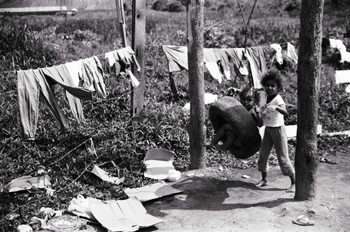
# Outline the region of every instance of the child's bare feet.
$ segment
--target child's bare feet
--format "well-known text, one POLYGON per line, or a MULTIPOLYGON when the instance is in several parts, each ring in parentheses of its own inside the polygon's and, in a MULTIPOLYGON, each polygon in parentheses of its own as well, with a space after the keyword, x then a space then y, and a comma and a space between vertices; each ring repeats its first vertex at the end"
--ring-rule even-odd
POLYGON ((292 184, 286 191, 287 193, 291 193, 295 192, 295 184, 292 184))
POLYGON ((254 186, 259 187, 267 186, 267 180, 264 180, 264 179, 260 181, 254 186))

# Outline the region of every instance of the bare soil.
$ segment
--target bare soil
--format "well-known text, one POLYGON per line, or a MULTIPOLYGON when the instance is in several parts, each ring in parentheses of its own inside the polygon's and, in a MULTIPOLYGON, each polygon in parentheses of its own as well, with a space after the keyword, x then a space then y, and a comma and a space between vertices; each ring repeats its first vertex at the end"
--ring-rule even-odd
POLYGON ((326 232, 331 231, 343 232, 350 231, 350 154, 338 154, 335 160, 337 164, 332 164, 324 162, 319 163, 317 175, 317 196, 315 200, 309 201, 294 201, 294 193, 287 193, 286 190, 290 184, 289 178, 282 175, 278 165, 271 168, 268 174, 269 185, 258 189, 255 185, 260 179, 260 174, 254 167, 242 170, 231 170, 209 169, 190 171, 183 173, 180 180, 172 184, 173 188, 182 189, 183 193, 172 196, 168 196, 158 200, 144 203, 147 210, 151 215, 164 219, 164 222, 149 228, 141 229, 142 232, 149 231, 264 231, 268 232, 297 231, 319 231, 326 232), (299 215, 305 215, 315 223, 311 226, 302 226, 292 223, 299 215), (246 179, 241 176, 246 175, 251 178, 246 179))

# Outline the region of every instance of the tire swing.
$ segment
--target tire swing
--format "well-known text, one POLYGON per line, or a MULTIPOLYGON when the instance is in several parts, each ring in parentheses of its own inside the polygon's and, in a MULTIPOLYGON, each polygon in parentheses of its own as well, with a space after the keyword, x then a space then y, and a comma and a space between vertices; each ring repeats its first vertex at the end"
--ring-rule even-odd
MULTIPOLYGON (((237 137, 237 141, 233 144, 228 149, 232 154, 238 158, 243 159, 249 158, 255 154, 260 149, 261 141, 261 137, 257 126, 254 120, 250 114, 240 102, 233 97, 225 96, 212 104, 209 108, 209 117, 214 129, 215 133, 219 130, 222 125, 228 123, 232 126, 233 130, 237 137)), ((220 142, 225 142, 227 138, 225 136, 220 142)))

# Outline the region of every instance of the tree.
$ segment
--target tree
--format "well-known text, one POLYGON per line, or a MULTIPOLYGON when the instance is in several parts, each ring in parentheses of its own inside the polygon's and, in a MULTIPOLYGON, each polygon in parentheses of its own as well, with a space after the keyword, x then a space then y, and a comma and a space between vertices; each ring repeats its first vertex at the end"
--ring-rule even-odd
POLYGON ((324 0, 302 0, 300 18, 300 25, 298 58, 298 106, 297 139, 295 162, 296 172, 296 188, 295 199, 300 200, 310 200, 316 198, 316 189, 318 160, 316 156, 317 144, 317 135, 316 131, 318 116, 319 79, 321 67, 322 24, 324 0))
POLYGON ((205 159, 205 148, 203 145, 205 141, 206 130, 205 123, 204 87, 203 55, 203 48, 204 40, 203 35, 204 21, 203 17, 204 5, 204 0, 187 0, 186 11, 187 9, 187 20, 188 52, 188 69, 189 83, 190 109, 190 123, 189 127, 190 149, 190 168, 192 169, 205 168, 206 164, 205 159))

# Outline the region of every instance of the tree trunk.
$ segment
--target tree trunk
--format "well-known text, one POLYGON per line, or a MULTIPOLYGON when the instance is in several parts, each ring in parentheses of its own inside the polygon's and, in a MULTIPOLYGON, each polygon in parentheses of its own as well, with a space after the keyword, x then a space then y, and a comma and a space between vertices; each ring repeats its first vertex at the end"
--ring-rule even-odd
POLYGON ((302 0, 300 19, 300 26, 298 58, 298 112, 297 135, 297 141, 295 161, 296 173, 296 188, 295 199, 302 200, 310 200, 316 197, 317 172, 318 160, 315 153, 317 149, 317 135, 316 131, 318 119, 319 75, 320 77, 321 63, 322 24, 324 0, 302 0))
POLYGON ((190 99, 190 123, 189 128, 190 150, 190 169, 198 169, 205 168, 206 164, 205 159, 205 155, 206 151, 203 145, 205 142, 205 130, 206 132, 205 122, 204 87, 203 55, 203 46, 204 40, 203 35, 204 19, 203 21, 204 0, 187 0, 187 6, 186 4, 187 12, 188 60, 189 93, 190 99))

